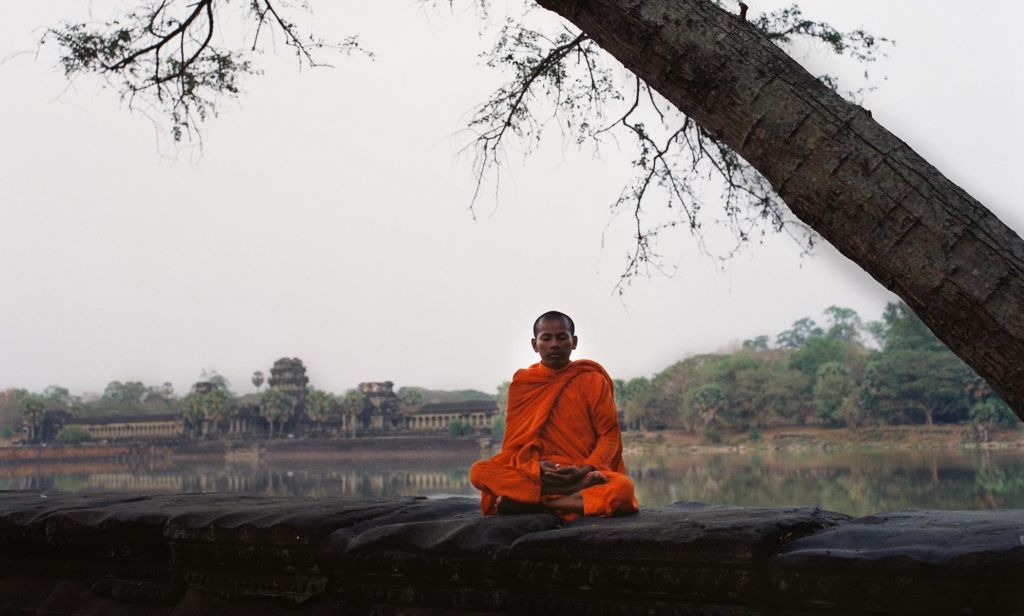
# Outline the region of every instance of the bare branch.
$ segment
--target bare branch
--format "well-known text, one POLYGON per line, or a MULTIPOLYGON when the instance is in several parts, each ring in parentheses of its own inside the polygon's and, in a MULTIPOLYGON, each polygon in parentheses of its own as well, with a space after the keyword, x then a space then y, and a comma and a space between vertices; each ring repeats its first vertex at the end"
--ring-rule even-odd
MULTIPOLYGON (((511 68, 512 78, 479 107, 467 125, 473 132, 473 175, 475 186, 470 209, 476 204, 486 178, 500 175, 501 149, 510 134, 519 138, 530 152, 542 129, 535 106, 542 104, 551 107, 551 116, 561 122, 563 138, 571 137, 579 145, 593 142, 596 152, 605 138, 620 144, 620 136, 626 136, 636 153, 632 163, 635 175, 611 205, 612 216, 629 211, 634 244, 616 288, 620 291, 643 268, 663 269, 660 257, 655 251, 655 239, 662 231, 684 226, 696 240, 699 250, 707 254, 702 232, 709 217, 704 212, 701 189, 709 184, 721 187, 722 215, 709 219, 730 229, 738 242, 726 253, 726 259, 759 235, 785 231, 807 252, 814 246, 815 233, 794 218, 766 180, 719 140, 667 103, 637 77, 629 74, 629 86, 616 76, 623 70, 608 68, 609 60, 585 34, 565 30, 554 36, 528 29, 516 22, 508 22, 491 52, 485 55, 489 66, 511 68), (620 92, 632 90, 632 95, 614 121, 601 123, 606 105, 622 99, 620 92)), ((753 24, 776 42, 785 43, 797 37, 824 42, 835 53, 849 55, 859 61, 871 61, 889 41, 858 31, 843 33, 826 24, 804 18, 796 6, 753 19, 753 24)))
MULTIPOLYGON (((644 267, 661 268, 654 246, 659 232, 677 227, 688 229, 703 252, 703 227, 709 219, 701 201, 704 186, 720 187, 722 210, 711 221, 728 227, 737 239, 737 250, 759 233, 786 231, 808 251, 815 241, 812 231, 793 220, 767 181, 732 151, 600 50, 587 34, 561 24, 552 34, 528 28, 522 20, 509 18, 499 33, 494 47, 484 55, 489 66, 512 71, 508 80, 471 114, 466 126, 472 137, 461 153, 473 152, 472 169, 474 188, 469 208, 474 213, 483 185, 492 178, 497 188, 510 136, 523 143, 526 156, 540 143, 544 127, 552 120, 579 146, 592 143, 597 156, 604 140, 629 144, 634 175, 611 205, 612 216, 629 211, 634 242, 618 289, 644 267), (606 108, 621 105, 613 122, 606 121, 606 108)), ((197 137, 196 128, 225 96, 237 96, 242 76, 256 72, 248 57, 260 48, 261 38, 279 33, 295 53, 300 66, 326 66, 316 53, 324 49, 365 52, 354 37, 333 44, 306 34, 288 17, 291 10, 309 10, 305 0, 139 0, 141 8, 123 18, 92 27, 71 23, 45 33, 43 40, 56 39, 62 51, 61 62, 69 77, 89 72, 99 74, 118 90, 130 108, 143 103, 171 118, 174 140, 197 137), (218 45, 213 37, 217 21, 231 7, 255 28, 237 50, 218 45)), ((859 30, 844 33, 825 23, 806 19, 795 6, 755 18, 749 22, 780 45, 799 38, 825 43, 832 52, 849 56, 859 62, 872 62, 891 41, 859 30)), ((488 0, 471 0, 483 16, 487 16, 488 0)), ((835 79, 825 74, 819 79, 836 89, 835 79)), ((451 0, 420 0, 428 4, 452 4, 451 0)))

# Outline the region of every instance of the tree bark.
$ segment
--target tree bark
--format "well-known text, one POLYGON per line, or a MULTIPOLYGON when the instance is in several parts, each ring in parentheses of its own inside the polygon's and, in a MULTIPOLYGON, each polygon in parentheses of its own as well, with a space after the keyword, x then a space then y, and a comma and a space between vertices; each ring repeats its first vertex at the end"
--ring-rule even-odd
POLYGON ((1024 281, 1024 243, 1016 233, 872 118, 870 112, 835 94, 743 20, 704 0, 538 0, 538 4, 567 18, 653 88, 738 153, 767 178, 793 213, 887 288, 902 298, 944 343, 980 374, 1024 420, 1024 281))

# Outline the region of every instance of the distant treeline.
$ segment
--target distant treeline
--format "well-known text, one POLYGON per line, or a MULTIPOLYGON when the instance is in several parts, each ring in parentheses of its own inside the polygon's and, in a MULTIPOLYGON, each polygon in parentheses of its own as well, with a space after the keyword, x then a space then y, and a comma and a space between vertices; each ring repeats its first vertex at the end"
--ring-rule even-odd
POLYGON ((679 428, 702 434, 713 443, 723 430, 748 430, 756 437, 762 428, 814 424, 837 427, 888 424, 970 423, 969 438, 987 441, 989 430, 998 425, 1017 426, 1019 419, 970 368, 951 352, 904 303, 888 304, 880 321, 864 323, 853 309, 832 306, 824 312, 824 325, 803 317, 773 339, 766 335, 747 340, 734 352, 692 356, 651 377, 616 382, 616 398, 628 426, 635 429, 679 428))
MULTIPOLYGON (((269 390, 262 394, 235 395, 227 379, 215 372, 203 371, 199 379, 215 386, 215 396, 200 397, 193 391, 184 396, 177 396, 172 383, 166 382, 160 385, 147 385, 138 381, 114 381, 108 384, 100 396, 73 396, 67 388, 53 385, 40 392, 31 392, 25 389, 10 389, 0 392, 0 437, 6 438, 20 432, 25 422, 37 422, 45 410, 64 410, 81 417, 116 416, 142 416, 172 414, 182 414, 193 419, 198 415, 211 414, 207 408, 213 402, 217 402, 222 411, 242 405, 248 404, 264 407, 269 390)), ((437 390, 409 386, 400 388, 394 393, 403 404, 414 406, 431 403, 494 400, 495 395, 471 389, 451 391, 437 390)), ((309 411, 316 413, 336 406, 361 408, 365 403, 365 396, 354 387, 340 395, 308 388, 309 411)), ((253 376, 253 383, 259 388, 265 380, 260 371, 253 376)), ((275 420, 280 420, 282 413, 273 413, 275 420)))
MULTIPOLYGON (((825 311, 823 325, 804 317, 773 338, 765 335, 746 341, 734 352, 698 355, 679 362, 649 379, 616 380, 616 402, 629 428, 647 430, 678 428, 701 434, 714 443, 724 431, 748 430, 753 438, 764 428, 811 424, 836 427, 893 424, 969 423, 968 438, 984 441, 995 426, 1018 426, 1019 420, 986 383, 944 345, 904 303, 888 304, 880 321, 864 322, 853 309, 832 306, 825 311)), ((177 396, 171 383, 150 386, 137 381, 109 383, 100 397, 73 396, 65 387, 51 386, 38 394, 15 388, 0 392, 0 437, 18 433, 25 421, 37 421, 43 410, 66 410, 78 416, 182 414, 197 422, 214 419, 237 405, 255 405, 273 424, 285 421, 295 402, 273 387, 261 394, 235 395, 224 376, 204 371, 199 378, 214 387, 212 396, 193 391, 183 397, 177 396)), ((305 413, 315 420, 334 410, 356 412, 366 407, 366 399, 357 388, 338 395, 306 386, 305 376, 299 375, 296 387, 305 392, 305 413)), ((497 396, 474 390, 444 391, 406 386, 394 392, 401 404, 413 407, 430 403, 496 399, 500 409, 504 408, 508 385, 508 381, 497 387, 497 396)), ((264 373, 256 371, 251 380, 258 390, 264 384, 264 373)))

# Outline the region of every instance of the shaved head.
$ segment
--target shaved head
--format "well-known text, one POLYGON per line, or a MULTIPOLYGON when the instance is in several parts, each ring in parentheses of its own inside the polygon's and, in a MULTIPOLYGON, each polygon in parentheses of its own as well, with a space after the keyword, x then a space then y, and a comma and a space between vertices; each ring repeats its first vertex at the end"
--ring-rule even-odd
POLYGON ((535 321, 533 327, 533 334, 535 338, 537 335, 542 321, 553 320, 564 320, 571 335, 575 335, 575 326, 573 320, 567 315, 558 311, 548 311, 538 317, 535 321))

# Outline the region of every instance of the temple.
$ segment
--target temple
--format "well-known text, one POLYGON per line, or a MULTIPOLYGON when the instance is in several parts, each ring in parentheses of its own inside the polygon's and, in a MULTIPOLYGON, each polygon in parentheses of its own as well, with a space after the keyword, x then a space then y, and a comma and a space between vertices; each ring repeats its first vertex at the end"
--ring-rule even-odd
POLYGON ((64 410, 46 410, 38 421, 25 427, 25 443, 44 443, 58 441, 63 430, 73 429, 85 439, 94 442, 196 440, 240 440, 264 438, 277 434, 294 437, 347 438, 398 436, 488 435, 498 408, 495 400, 479 400, 409 404, 398 397, 391 381, 359 383, 355 399, 333 400, 325 412, 312 414, 306 399, 308 381, 300 360, 284 358, 275 363, 269 383, 290 398, 293 404, 291 411, 281 418, 267 414, 259 402, 239 403, 210 411, 216 396, 216 384, 204 381, 195 384, 188 400, 192 406, 180 414, 140 415, 77 416, 64 410))

